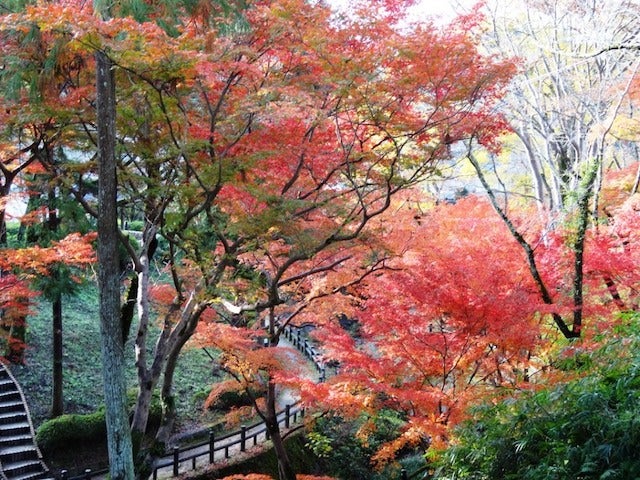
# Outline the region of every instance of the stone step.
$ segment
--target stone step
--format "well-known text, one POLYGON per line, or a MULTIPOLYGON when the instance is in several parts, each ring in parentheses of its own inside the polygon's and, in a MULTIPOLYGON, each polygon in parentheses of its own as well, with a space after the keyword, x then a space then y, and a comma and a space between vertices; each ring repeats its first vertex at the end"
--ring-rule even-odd
POLYGON ((53 478, 48 470, 43 470, 42 472, 26 473, 27 474, 18 475, 10 477, 10 480, 56 480, 54 476, 53 478))
POLYGON ((31 435, 29 431, 29 434, 12 435, 8 435, 4 436, 0 434, 0 450, 5 447, 31 445, 33 445, 33 440, 31 435))
POLYGON ((32 475, 44 473, 45 469, 40 460, 20 460, 22 461, 10 462, 3 465, 3 473, 11 480, 26 475, 32 475))
POLYGON ((28 417, 26 411, 10 412, 0 413, 0 431, 2 430, 2 426, 4 425, 24 422, 28 422, 28 417))
POLYGON ((31 435, 31 428, 29 422, 23 421, 25 422, 20 422, 5 424, 0 429, 0 437, 6 437, 20 435, 31 435))
POLYGON ((9 370, 0 363, 0 478, 7 480, 54 480, 43 461, 35 443, 27 409, 17 384, 10 375, 9 370))
POLYGON ((7 378, 0 378, 0 392, 6 392, 17 391, 17 388, 14 381, 9 377, 5 377, 7 378))
POLYGON ((17 389, 1 392, 0 390, 0 404, 3 404, 9 402, 16 401, 20 401, 21 403, 22 399, 20 393, 17 389))
POLYGON ((10 400, 5 402, 0 403, 0 414, 4 413, 13 412, 24 412, 25 410, 24 404, 20 401, 14 400, 10 400))
POLYGON ((0 452, 0 464, 4 466, 5 465, 11 464, 22 461, 41 461, 37 450, 34 445, 24 446, 16 446, 4 448, 0 452))

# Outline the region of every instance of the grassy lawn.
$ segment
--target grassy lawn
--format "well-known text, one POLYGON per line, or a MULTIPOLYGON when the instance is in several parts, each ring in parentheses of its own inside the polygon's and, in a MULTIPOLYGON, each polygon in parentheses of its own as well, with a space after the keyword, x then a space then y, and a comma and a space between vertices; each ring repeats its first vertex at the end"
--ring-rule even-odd
MULTIPOLYGON (((80 288, 77 295, 63 299, 64 331, 64 381, 65 413, 91 413, 102 403, 102 382, 98 304, 98 294, 95 282, 90 282, 80 288)), ((10 367, 23 389, 30 407, 35 427, 39 426, 49 415, 51 398, 52 355, 51 332, 51 305, 42 298, 28 321, 28 347, 25 366, 14 365, 10 367)), ((179 430, 187 430, 214 419, 202 411, 202 404, 210 385, 216 380, 212 374, 212 361, 203 350, 191 348, 187 345, 177 368, 174 387, 179 415, 179 430)), ((134 367, 133 345, 131 339, 127 346, 128 363, 127 382, 133 391, 136 387, 136 377, 134 367)))

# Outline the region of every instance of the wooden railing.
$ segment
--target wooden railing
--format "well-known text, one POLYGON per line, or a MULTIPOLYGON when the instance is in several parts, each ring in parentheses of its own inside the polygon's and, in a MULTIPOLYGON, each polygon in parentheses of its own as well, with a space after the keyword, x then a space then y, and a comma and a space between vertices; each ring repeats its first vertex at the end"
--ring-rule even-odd
MULTIPOLYGON (((193 470, 204 465, 211 464, 221 460, 230 458, 234 453, 243 452, 259 443, 260 437, 264 441, 269 440, 269 435, 264 422, 260 421, 249 425, 244 425, 238 430, 219 436, 215 436, 214 432, 210 429, 207 440, 198 443, 181 447, 174 447, 157 461, 154 467, 153 474, 154 480, 162 473, 166 476, 178 476, 189 468, 193 470)), ((290 428, 304 419, 305 410, 296 404, 288 405, 278 413, 278 423, 286 429, 290 428)), ((81 475, 69 476, 68 470, 61 470, 60 480, 89 480, 96 477, 102 477, 108 474, 108 469, 94 471, 87 469, 81 475)))
POLYGON ((284 337, 299 351, 313 363, 319 375, 319 381, 323 383, 326 379, 326 366, 321 356, 321 352, 314 346, 302 332, 302 328, 297 328, 287 325, 283 330, 284 337))
MULTIPOLYGON (((247 426, 242 426, 240 430, 216 438, 214 433, 210 431, 208 440, 199 444, 181 448, 175 446, 170 457, 165 457, 158 462, 154 469, 153 479, 156 479, 160 470, 171 467, 173 476, 177 476, 181 473, 180 466, 187 465, 194 471, 198 466, 206 463, 211 464, 218 460, 230 458, 233 452, 244 452, 249 448, 258 444, 260 436, 265 441, 269 440, 269 434, 263 421, 247 426)), ((291 406, 287 405, 285 409, 278 413, 278 423, 287 429, 302 420, 305 412, 304 408, 299 408, 295 405, 291 406)))

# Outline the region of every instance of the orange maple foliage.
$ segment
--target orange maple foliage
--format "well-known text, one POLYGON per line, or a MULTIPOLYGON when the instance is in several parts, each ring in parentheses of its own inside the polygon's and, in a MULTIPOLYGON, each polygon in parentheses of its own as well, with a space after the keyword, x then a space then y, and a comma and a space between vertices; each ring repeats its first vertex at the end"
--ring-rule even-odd
POLYGON ((77 267, 86 266, 95 262, 96 258, 92 243, 96 237, 95 233, 84 235, 73 233, 58 241, 53 242, 50 247, 41 247, 37 246, 15 249, 4 249, 0 251, 0 268, 4 270, 17 270, 28 276, 39 275, 48 275, 50 266, 59 263, 77 267))
POLYGON ((61 240, 53 243, 50 247, 41 247, 37 246, 17 249, 0 249, 0 308, 3 312, 1 327, 7 332, 8 354, 10 360, 21 362, 23 357, 21 353, 27 345, 15 335, 16 330, 26 328, 26 319, 30 311, 31 300, 38 294, 30 288, 29 283, 38 276, 49 276, 54 266, 62 264, 72 267, 83 268, 96 261, 92 243, 95 239, 95 234, 82 235, 75 233, 69 235, 61 240))

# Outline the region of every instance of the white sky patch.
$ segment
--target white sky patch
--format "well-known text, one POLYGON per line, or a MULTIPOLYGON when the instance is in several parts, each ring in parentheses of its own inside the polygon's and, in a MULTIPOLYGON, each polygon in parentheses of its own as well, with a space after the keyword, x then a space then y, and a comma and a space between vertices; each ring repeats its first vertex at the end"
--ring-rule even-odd
MULTIPOLYGON (((419 0, 417 4, 409 10, 409 17, 411 20, 418 21, 425 19, 434 21, 436 23, 449 23, 456 15, 469 13, 473 6, 478 0, 419 0)), ((335 9, 339 11, 349 11, 349 0, 328 0, 328 3, 335 9)))

